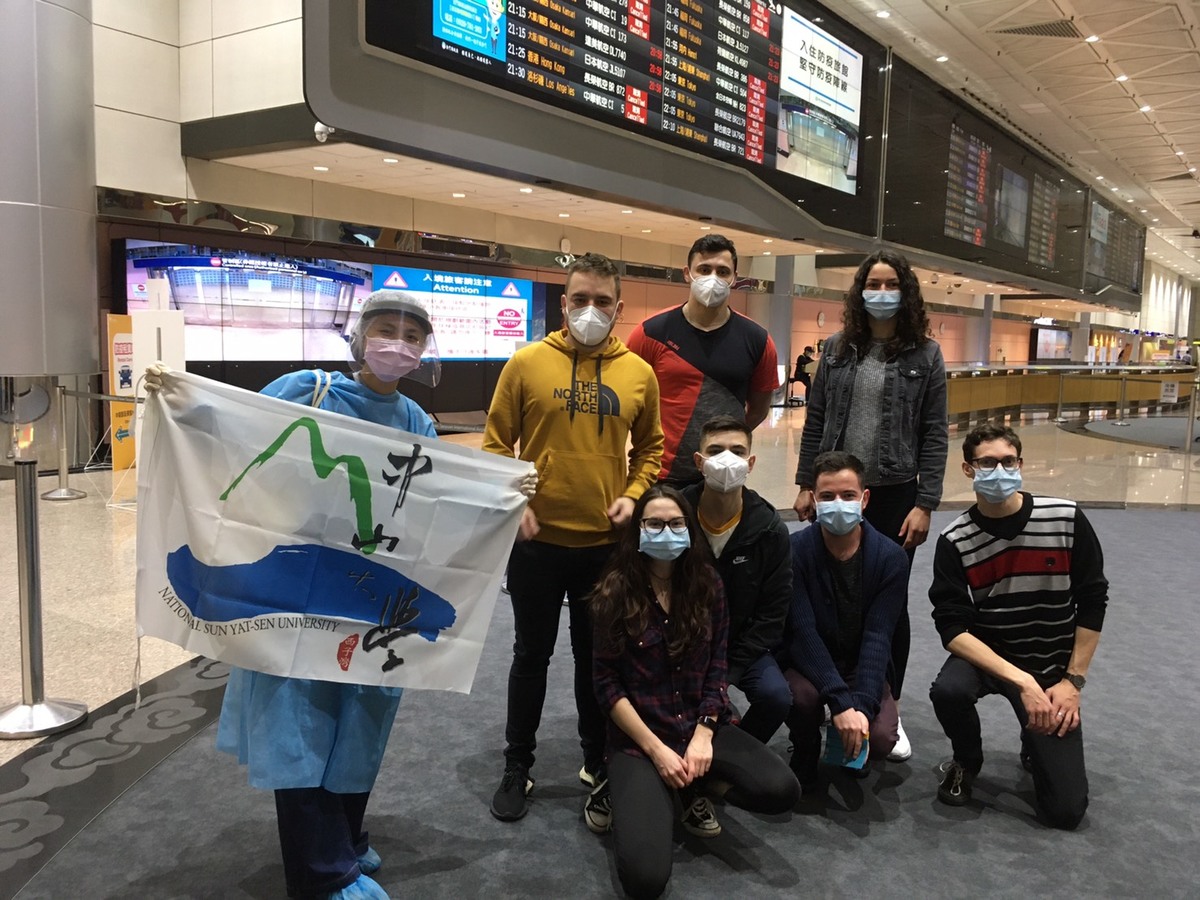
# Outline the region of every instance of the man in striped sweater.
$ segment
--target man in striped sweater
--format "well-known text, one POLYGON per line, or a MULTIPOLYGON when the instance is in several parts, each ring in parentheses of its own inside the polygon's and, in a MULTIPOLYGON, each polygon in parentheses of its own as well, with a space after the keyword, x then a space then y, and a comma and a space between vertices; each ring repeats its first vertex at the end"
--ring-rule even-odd
POLYGON ((1032 773, 1039 814, 1050 826, 1072 830, 1080 823, 1088 804, 1081 725, 1080 694, 1099 639, 1108 600, 1101 548, 1091 525, 1073 501, 1033 496, 1021 490, 1021 440, 1011 428, 986 423, 973 429, 963 441, 963 473, 972 479, 978 502, 949 525, 937 539, 930 596, 935 624, 950 655, 930 689, 936 715, 952 745, 953 759, 944 766, 937 799, 954 807, 968 803, 983 756, 977 700, 997 692, 1008 698, 1022 726, 1022 764, 1032 773))

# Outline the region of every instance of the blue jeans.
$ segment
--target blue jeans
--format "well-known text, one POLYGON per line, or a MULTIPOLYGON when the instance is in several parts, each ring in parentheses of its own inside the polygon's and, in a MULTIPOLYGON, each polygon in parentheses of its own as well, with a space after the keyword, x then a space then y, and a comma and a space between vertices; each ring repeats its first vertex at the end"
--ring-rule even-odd
POLYGON ((791 707, 792 699, 791 690, 774 656, 768 653, 762 656, 748 667, 736 685, 746 696, 751 705, 739 723, 741 728, 764 744, 768 742, 785 720, 791 707))

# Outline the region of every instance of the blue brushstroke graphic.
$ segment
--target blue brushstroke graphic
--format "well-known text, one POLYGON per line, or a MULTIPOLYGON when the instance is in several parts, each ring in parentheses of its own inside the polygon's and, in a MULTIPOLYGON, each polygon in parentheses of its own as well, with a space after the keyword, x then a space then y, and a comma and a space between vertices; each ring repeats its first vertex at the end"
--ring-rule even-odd
POLYGON ((390 568, 357 553, 312 544, 278 547, 256 562, 213 567, 196 559, 187 544, 167 555, 167 575, 174 592, 196 619, 212 622, 226 622, 266 615, 294 614, 354 620, 373 626, 390 626, 416 633, 433 642, 441 631, 455 624, 456 609, 445 599, 390 568))

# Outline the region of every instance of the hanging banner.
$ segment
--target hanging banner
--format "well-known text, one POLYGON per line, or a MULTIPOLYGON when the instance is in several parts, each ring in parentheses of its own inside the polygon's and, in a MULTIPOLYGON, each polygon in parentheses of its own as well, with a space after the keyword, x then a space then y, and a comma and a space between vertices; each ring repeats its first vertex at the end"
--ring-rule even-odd
POLYGON ((257 394, 184 373, 170 373, 162 390, 147 396, 138 478, 137 615, 140 630, 211 658, 271 674, 362 684, 469 692, 488 628, 499 586, 526 501, 517 487, 530 464, 257 394))
POLYGON ((109 314, 107 318, 110 350, 109 365, 109 394, 130 397, 129 403, 114 401, 110 402, 110 441, 113 471, 126 470, 135 464, 134 405, 133 324, 130 315, 109 314))

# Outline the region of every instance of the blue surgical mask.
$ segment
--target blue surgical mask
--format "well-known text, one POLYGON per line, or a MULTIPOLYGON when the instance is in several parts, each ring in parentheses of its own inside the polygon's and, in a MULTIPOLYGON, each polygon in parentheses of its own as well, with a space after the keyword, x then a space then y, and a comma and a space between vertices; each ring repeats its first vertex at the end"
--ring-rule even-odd
POLYGON ((871 317, 882 320, 889 319, 897 313, 901 303, 901 292, 897 290, 864 290, 862 294, 866 311, 871 317))
POLYGON ((862 519, 862 503, 858 500, 847 500, 836 499, 828 501, 820 501, 816 502, 817 523, 834 535, 846 535, 859 525, 862 519))
POLYGON ((644 530, 640 531, 639 550, 652 558, 663 560, 672 560, 677 558, 690 547, 690 536, 688 532, 677 533, 668 528, 664 528, 662 532, 655 534, 644 530))
POLYGON ((1010 471, 998 464, 992 471, 976 470, 973 479, 973 486, 976 493, 984 499, 993 503, 1002 503, 1022 488, 1022 474, 1020 468, 1010 471))

